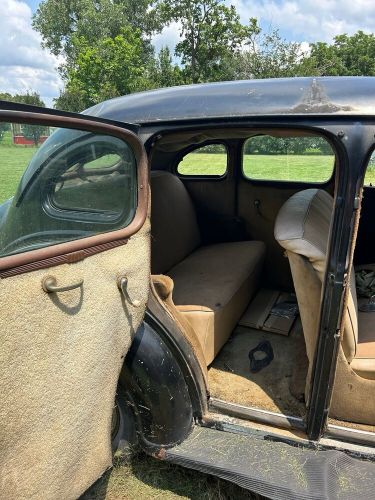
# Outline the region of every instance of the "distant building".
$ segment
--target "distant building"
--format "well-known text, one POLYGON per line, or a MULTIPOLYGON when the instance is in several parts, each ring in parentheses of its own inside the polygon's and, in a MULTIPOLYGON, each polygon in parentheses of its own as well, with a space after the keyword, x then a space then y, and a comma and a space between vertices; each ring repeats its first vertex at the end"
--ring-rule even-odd
MULTIPOLYGON (((12 136, 13 144, 16 145, 30 146, 34 146, 34 142, 32 139, 24 137, 23 129, 23 125, 14 123, 11 124, 12 136)), ((48 126, 40 137, 38 141, 39 144, 45 143, 43 142, 49 137, 50 133, 48 126)))

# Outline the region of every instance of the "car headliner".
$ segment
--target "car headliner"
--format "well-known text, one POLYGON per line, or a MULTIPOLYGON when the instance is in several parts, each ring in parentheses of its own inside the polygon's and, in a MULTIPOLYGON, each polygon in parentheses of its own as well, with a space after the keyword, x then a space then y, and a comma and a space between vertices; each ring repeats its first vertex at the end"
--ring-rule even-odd
POLYGON ((127 95, 106 101, 86 110, 85 114, 123 122, 144 124, 148 123, 221 118, 274 115, 375 115, 375 77, 308 77, 298 78, 237 81, 200 84, 166 88, 127 95))

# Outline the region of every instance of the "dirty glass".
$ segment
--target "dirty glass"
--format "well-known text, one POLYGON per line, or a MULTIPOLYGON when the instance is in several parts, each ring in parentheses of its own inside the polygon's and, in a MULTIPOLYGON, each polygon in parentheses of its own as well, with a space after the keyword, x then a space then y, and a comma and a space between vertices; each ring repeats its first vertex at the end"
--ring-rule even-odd
POLYGON ((209 144, 195 149, 184 156, 178 165, 177 171, 179 175, 188 176, 223 176, 227 170, 227 150, 225 144, 209 144))
POLYGON ((121 139, 107 135, 66 128, 55 129, 36 125, 24 125, 13 123, 0 123, 0 256, 8 255, 124 228, 131 222, 135 214, 137 203, 137 184, 136 161, 131 147, 121 139))
POLYGON ((335 155, 329 143, 322 137, 276 137, 265 135, 260 135, 246 139, 243 149, 243 172, 246 178, 257 180, 282 181, 288 181, 312 183, 323 183, 329 180, 333 173, 335 162, 335 155))

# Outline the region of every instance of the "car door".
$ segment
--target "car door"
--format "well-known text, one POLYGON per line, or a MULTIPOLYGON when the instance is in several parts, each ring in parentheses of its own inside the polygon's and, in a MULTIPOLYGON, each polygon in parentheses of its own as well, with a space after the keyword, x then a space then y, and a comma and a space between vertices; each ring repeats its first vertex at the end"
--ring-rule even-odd
POLYGON ((124 358, 145 312, 148 295, 150 270, 150 232, 148 212, 148 170, 146 153, 135 133, 125 127, 93 118, 19 106, 7 111, 5 103, 0 103, 0 274, 0 395, 1 497, 9 499, 32 498, 78 498, 111 464, 111 421, 118 378, 124 358))

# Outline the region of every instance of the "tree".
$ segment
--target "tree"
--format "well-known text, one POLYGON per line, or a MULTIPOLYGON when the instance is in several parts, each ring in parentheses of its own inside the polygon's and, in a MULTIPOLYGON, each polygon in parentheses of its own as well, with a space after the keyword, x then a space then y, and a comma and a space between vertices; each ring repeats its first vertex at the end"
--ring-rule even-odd
POLYGON ((32 140, 35 146, 38 146, 41 137, 46 134, 46 128, 42 126, 33 124, 25 124, 23 125, 22 126, 22 132, 24 137, 30 140, 32 140))
POLYGON ((4 122, 0 122, 0 143, 3 140, 5 132, 6 133, 9 129, 10 131, 10 127, 9 123, 4 122))
MULTIPOLYGON (((9 123, 4 122, 0 122, 0 143, 3 139, 5 134, 9 129, 10 131, 10 127, 9 123)), ((7 93, 4 93, 0 92, 0 100, 10 101, 12 97, 11 94, 7 93)))
POLYGON ((73 112, 81 112, 87 107, 85 94, 81 90, 77 89, 70 89, 65 88, 64 90, 60 91, 60 96, 54 99, 54 106, 56 109, 73 112))
MULTIPOLYGON (((37 92, 28 91, 24 94, 18 94, 12 95, 9 93, 0 93, 0 99, 3 100, 42 107, 45 107, 45 103, 37 92)), ((45 133, 45 127, 34 125, 23 125, 22 128, 23 135, 27 138, 33 141, 35 145, 38 145, 40 137, 45 133)), ((0 123, 0 141, 2 140, 4 135, 6 131, 10 130, 10 125, 7 123, 0 123)))
POLYGON ((170 51, 168 47, 163 47, 156 58, 151 61, 149 68, 149 88, 157 88, 181 85, 184 81, 184 76, 182 70, 177 64, 173 64, 170 51))
POLYGON ((24 94, 15 94, 10 100, 14 101, 15 102, 36 106, 41 107, 45 107, 45 103, 44 102, 41 98, 39 94, 40 93, 28 91, 24 94))
POLYGON ((301 64, 301 69, 307 68, 307 73, 319 76, 342 76, 346 75, 351 76, 375 76, 375 34, 367 34, 362 31, 359 31, 351 36, 344 34, 335 37, 333 44, 329 44, 322 42, 317 42, 310 45, 311 52, 310 56, 304 59, 301 64))
POLYGON ((281 37, 277 29, 265 33, 257 26, 255 18, 253 21, 253 33, 251 37, 247 48, 225 61, 225 67, 223 70, 229 80, 271 78, 302 76, 307 68, 301 69, 301 62, 306 55, 302 49, 301 44, 293 42, 289 42, 281 37))
POLYGON ((33 18, 33 28, 41 34, 43 46, 49 49, 53 54, 63 56, 64 62, 59 69, 64 77, 67 69, 74 64, 77 56, 76 52, 77 48, 76 39, 85 40, 89 46, 95 44, 101 39, 114 38, 120 34, 123 26, 130 26, 142 33, 144 59, 146 61, 151 57, 153 52, 150 42, 150 38, 152 34, 162 30, 162 25, 156 10, 151 7, 155 0, 42 0, 33 18))
POLYGON ((148 88, 149 84, 143 59, 143 45, 141 36, 139 31, 129 26, 122 28, 121 33, 113 38, 102 38, 95 44, 89 44, 85 38, 73 38, 73 43, 76 54, 76 60, 67 73, 67 81, 64 96, 59 98, 59 105, 67 101, 67 97, 74 98, 75 102, 86 108, 104 100, 148 88))
POLYGON ((222 0, 163 0, 160 5, 162 15, 166 22, 175 21, 181 25, 180 35, 181 41, 176 45, 175 54, 181 58, 184 69, 186 81, 194 83, 218 80, 222 79, 221 65, 224 59, 240 52, 241 48, 248 41, 255 27, 253 22, 248 26, 242 25, 234 6, 227 7, 222 0))

